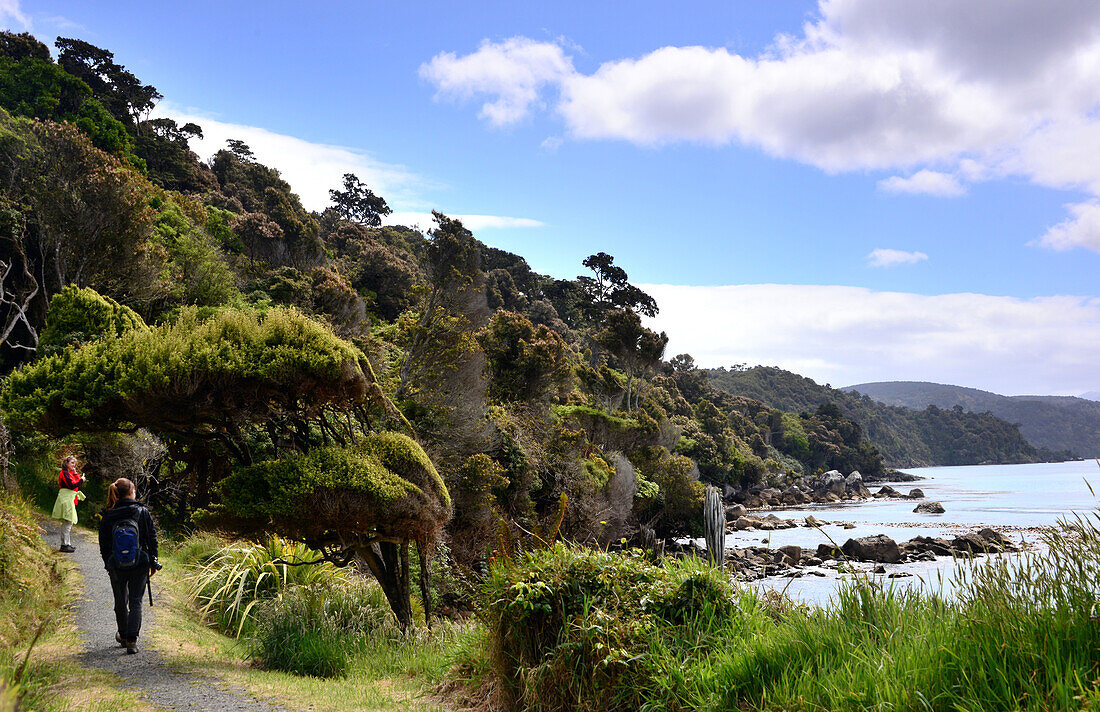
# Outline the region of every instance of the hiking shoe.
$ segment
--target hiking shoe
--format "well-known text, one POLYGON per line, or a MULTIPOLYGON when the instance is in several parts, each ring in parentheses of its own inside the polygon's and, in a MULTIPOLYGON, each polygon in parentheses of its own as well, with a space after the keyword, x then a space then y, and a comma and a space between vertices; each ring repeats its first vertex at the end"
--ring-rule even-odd
POLYGON ((74 546, 70 545, 62 545, 59 549, 60 552, 65 553, 72 553, 76 550, 74 546))
POLYGON ((136 643, 136 641, 125 641, 126 654, 137 654, 138 650, 136 643))
POLYGON ((124 647, 127 645, 126 644, 120 633, 116 633, 115 638, 116 642, 121 646, 119 647, 124 647))

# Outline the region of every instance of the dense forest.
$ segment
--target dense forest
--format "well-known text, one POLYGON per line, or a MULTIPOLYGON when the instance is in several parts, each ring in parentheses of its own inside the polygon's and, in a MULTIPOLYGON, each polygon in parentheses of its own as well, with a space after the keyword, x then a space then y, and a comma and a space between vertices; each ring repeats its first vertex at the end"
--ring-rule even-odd
POLYGON ((1005 396, 973 388, 922 382, 881 382, 844 387, 845 391, 857 391, 882 403, 914 409, 923 409, 933 405, 941 409, 952 409, 957 406, 973 413, 988 413, 1019 426, 1020 433, 1036 448, 1054 451, 1069 451, 1081 457, 1100 457, 1100 402, 1077 397, 1024 395, 1018 396, 1005 396))
POLYGON ((758 366, 753 368, 713 369, 706 372, 709 380, 716 388, 735 395, 755 399, 782 410, 796 412, 814 411, 825 404, 834 404, 843 415, 858 423, 889 466, 896 467, 998 463, 1022 463, 1071 458, 1072 453, 1037 449, 1024 438, 1017 426, 988 413, 972 413, 959 406, 945 409, 932 404, 920 410, 883 404, 865 395, 820 385, 810 379, 778 368, 758 366))
MULTIPOLYGON (((717 390, 686 353, 665 361, 666 336, 642 325, 660 308, 610 255, 598 251, 583 261, 574 280, 536 274, 522 257, 481 243, 459 221, 438 213, 429 231, 381 225, 388 203, 351 173, 330 190, 331 205, 321 212, 308 211, 277 170, 261 164, 246 144, 234 139, 211 157, 197 157, 187 145, 203 128, 148 115, 161 95, 117 62, 112 52, 75 39, 57 38, 56 54, 28 33, 0 33, 0 350, 5 378, 0 400, 17 463, 66 449, 81 451, 93 480, 131 476, 167 528, 215 527, 247 536, 276 532, 307 543, 332 562, 363 561, 380 581, 399 620, 407 621, 412 556, 420 558, 421 585, 431 566, 451 570, 454 580, 482 573, 492 552, 552 531, 575 542, 601 544, 648 535, 666 536, 698 529, 705 482, 740 488, 791 474, 835 469, 881 475, 884 462, 856 423, 829 406, 793 413, 717 390)), ((457 605, 461 587, 441 584, 446 602, 457 605)))

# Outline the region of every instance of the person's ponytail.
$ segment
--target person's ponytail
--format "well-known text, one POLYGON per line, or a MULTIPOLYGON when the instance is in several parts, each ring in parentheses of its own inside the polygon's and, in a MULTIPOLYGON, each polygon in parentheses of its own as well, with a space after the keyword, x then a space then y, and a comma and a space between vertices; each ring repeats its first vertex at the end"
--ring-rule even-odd
POLYGON ((135 487, 132 481, 126 478, 117 478, 109 487, 107 509, 112 509, 120 499, 133 498, 135 495, 135 487))

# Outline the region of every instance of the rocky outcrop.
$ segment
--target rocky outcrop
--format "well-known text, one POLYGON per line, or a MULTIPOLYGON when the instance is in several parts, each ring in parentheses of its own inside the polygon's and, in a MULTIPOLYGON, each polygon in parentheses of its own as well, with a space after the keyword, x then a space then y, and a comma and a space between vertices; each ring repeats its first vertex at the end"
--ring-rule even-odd
MULTIPOLYGON (((950 539, 919 536, 898 544, 885 535, 849 539, 842 548, 830 543, 819 544, 816 550, 790 545, 774 548, 759 545, 727 549, 725 560, 727 569, 739 579, 753 580, 769 576, 801 577, 806 575, 826 576, 826 569, 855 573, 873 573, 878 565, 902 564, 923 561, 935 561, 938 556, 975 557, 989 554, 1020 551, 1001 533, 989 528, 976 532, 970 532, 950 539)), ((692 542, 681 544, 669 543, 668 552, 704 558, 706 551, 692 542)), ((884 569, 889 577, 909 576, 908 572, 884 569)), ((767 526, 784 520, 763 518, 756 520, 767 526)))
POLYGON ((933 514, 941 514, 945 512, 943 505, 939 502, 935 501, 921 502, 913 511, 914 513, 933 514))
POLYGON ((843 545, 842 550, 847 557, 860 561, 869 561, 883 563, 897 563, 903 560, 902 553, 895 541, 884 535, 875 535, 873 536, 850 539, 843 545))

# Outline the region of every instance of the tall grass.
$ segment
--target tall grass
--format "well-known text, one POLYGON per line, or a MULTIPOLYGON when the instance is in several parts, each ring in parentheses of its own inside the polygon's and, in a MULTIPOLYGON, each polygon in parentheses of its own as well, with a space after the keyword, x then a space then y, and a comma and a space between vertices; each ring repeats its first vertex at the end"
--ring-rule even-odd
POLYGON ((51 552, 41 539, 31 504, 19 495, 4 492, 0 498, 0 710, 52 708, 57 702, 54 688, 57 678, 56 670, 38 662, 33 649, 40 636, 51 633, 61 622, 60 611, 66 603, 66 585, 51 552))
POLYGON ((748 592, 729 593, 726 602, 713 598, 722 588, 705 585, 706 576, 682 561, 648 569, 637 557, 558 549, 529 556, 514 567, 498 568, 486 589, 486 617, 494 671, 514 709, 557 710, 718 710, 741 709, 806 710, 1100 710, 1100 517, 1075 518, 1045 532, 1043 554, 992 558, 970 569, 960 590, 951 600, 910 589, 896 590, 861 579, 844 585, 830 608, 811 608, 748 592))
POLYGON ((320 555, 302 544, 273 537, 265 543, 239 543, 227 545, 210 553, 202 553, 203 545, 198 543, 190 547, 189 555, 199 558, 194 565, 194 580, 188 594, 206 621, 226 633, 238 637, 249 631, 254 624, 253 610, 263 602, 274 598, 292 586, 320 585, 346 581, 349 573, 326 562, 306 565, 291 565, 295 562, 315 561, 320 555))

